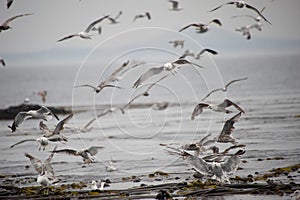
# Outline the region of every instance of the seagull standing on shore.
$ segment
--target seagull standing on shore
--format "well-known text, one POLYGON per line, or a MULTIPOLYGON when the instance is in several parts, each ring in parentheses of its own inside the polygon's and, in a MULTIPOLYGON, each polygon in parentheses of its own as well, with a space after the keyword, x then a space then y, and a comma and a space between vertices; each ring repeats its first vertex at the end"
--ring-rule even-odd
POLYGON ((47 121, 52 119, 52 116, 54 116, 58 121, 59 119, 51 110, 44 106, 43 105, 40 109, 36 110, 31 110, 26 112, 24 111, 19 112, 14 119, 12 126, 7 126, 13 131, 11 132, 15 132, 17 127, 22 124, 25 120, 32 118, 33 119, 41 119, 47 121))
POLYGON ((214 19, 205 24, 201 23, 192 23, 180 29, 179 32, 181 32, 186 29, 190 27, 196 27, 197 34, 198 33, 204 33, 208 31, 209 29, 208 25, 212 23, 214 23, 220 26, 222 26, 222 24, 220 20, 218 19, 214 19))
POLYGON ((200 100, 203 101, 212 94, 218 91, 221 91, 226 92, 229 86, 234 83, 237 82, 249 79, 246 77, 245 78, 235 79, 229 82, 222 88, 218 88, 211 91, 204 97, 200 100))
POLYGON ((9 24, 9 23, 16 19, 20 17, 32 15, 32 13, 27 13, 29 14, 25 14, 17 15, 8 19, 1 24, 0 27, 0 34, 1 32, 2 31, 12 29, 11 25, 10 27, 9 24))
POLYGON ((94 26, 99 23, 105 19, 109 17, 109 15, 105 15, 107 16, 101 17, 101 18, 94 21, 90 24, 89 25, 85 30, 78 33, 69 35, 62 38, 57 41, 58 42, 59 42, 75 37, 79 37, 83 39, 91 39, 91 35, 89 33, 94 26))
POLYGON ((191 116, 191 119, 194 120, 196 116, 202 113, 204 109, 210 109, 216 112, 223 112, 227 114, 232 113, 232 111, 225 109, 228 107, 233 106, 238 110, 243 113, 245 113, 243 109, 235 103, 228 99, 226 99, 221 103, 216 105, 214 104, 203 103, 199 103, 194 109, 191 116))

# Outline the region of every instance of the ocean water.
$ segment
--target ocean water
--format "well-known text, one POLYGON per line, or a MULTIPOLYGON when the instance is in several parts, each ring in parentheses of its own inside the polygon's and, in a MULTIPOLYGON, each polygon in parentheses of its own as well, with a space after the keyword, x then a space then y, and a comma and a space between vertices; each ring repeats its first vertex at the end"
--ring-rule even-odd
MULTIPOLYGON (((234 135, 239 143, 246 145, 246 154, 241 157, 246 161, 241 164, 242 170, 238 170, 235 175, 244 177, 255 172, 263 173, 273 168, 288 166, 300 163, 300 78, 300 60, 299 55, 288 55, 270 56, 246 56, 238 58, 223 58, 205 59, 199 62, 206 68, 198 69, 187 66, 182 67, 176 75, 171 75, 150 90, 150 96, 137 99, 134 103, 138 105, 162 102, 169 102, 167 109, 159 111, 146 107, 125 110, 125 114, 116 112, 105 115, 94 122, 92 131, 85 133, 74 131, 75 128, 81 128, 92 118, 108 106, 124 105, 133 97, 143 91, 150 82, 157 80, 160 76, 153 77, 138 89, 132 89, 132 85, 142 72, 154 64, 144 64, 127 72, 121 81, 116 84, 125 88, 121 90, 109 88, 105 88, 102 93, 96 94, 89 88, 72 88, 76 84, 89 84, 96 85, 124 61, 119 61, 111 66, 100 68, 96 66, 50 66, 9 68, 1 69, 0 78, 0 104, 1 108, 21 103, 25 98, 29 98, 31 103, 41 103, 40 97, 32 93, 43 88, 48 92, 46 105, 65 106, 75 112, 74 118, 67 124, 65 129, 62 133, 69 138, 68 144, 58 144, 58 149, 65 148, 81 149, 96 145, 105 147, 95 157, 96 162, 89 165, 83 165, 81 158, 62 154, 55 155, 52 162, 53 167, 61 182, 91 181, 97 179, 110 179, 114 181, 109 188, 115 189, 131 187, 142 183, 152 181, 144 176, 159 170, 172 174, 169 178, 151 183, 173 182, 175 176, 179 176, 180 180, 193 180, 190 168, 183 159, 175 155, 170 155, 160 143, 169 144, 176 147, 196 141, 208 133, 215 137, 219 134, 222 129, 223 123, 237 112, 234 108, 230 108, 234 113, 228 114, 205 111, 194 120, 189 120, 194 107, 209 90, 222 86, 231 80, 238 78, 248 77, 248 79, 231 85, 226 93, 218 92, 205 101, 217 103, 228 98, 238 103, 246 112, 235 125, 234 135), (140 176, 141 180, 137 183, 120 181, 122 177, 128 177, 133 175, 140 176), (105 166, 112 158, 118 170, 113 172, 106 172, 105 166), (272 159, 280 156, 283 159, 272 159)), ((55 144, 50 144, 46 151, 39 151, 35 142, 24 143, 11 149, 10 145, 24 139, 33 139, 41 135, 37 120, 29 120, 23 123, 17 133, 11 133, 7 126, 11 124, 12 120, 2 120, 0 124, 0 174, 18 174, 24 176, 36 177, 36 173, 32 167, 25 169, 24 167, 30 164, 29 160, 24 156, 24 152, 28 152, 42 160, 46 159, 55 144)), ((285 182, 300 182, 299 172, 288 177, 278 177, 285 182)), ((54 127, 57 122, 53 120, 46 122, 48 126, 54 127)))

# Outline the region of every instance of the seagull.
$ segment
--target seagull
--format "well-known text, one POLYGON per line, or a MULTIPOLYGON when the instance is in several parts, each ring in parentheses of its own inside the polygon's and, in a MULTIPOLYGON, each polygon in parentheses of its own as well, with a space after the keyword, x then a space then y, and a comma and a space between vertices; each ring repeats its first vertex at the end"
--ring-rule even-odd
POLYGON ((236 31, 241 32, 242 32, 243 35, 247 37, 246 38, 247 40, 251 39, 251 35, 250 30, 254 28, 255 28, 260 31, 262 30, 262 26, 264 26, 260 23, 256 23, 258 24, 249 25, 240 27, 235 29, 236 31))
MULTIPOLYGON (((32 164, 35 169, 39 174, 37 180, 38 183, 44 186, 48 186, 58 181, 54 174, 54 171, 50 163, 53 157, 54 153, 51 153, 47 159, 43 162, 39 159, 34 157, 30 154, 29 153, 25 153, 25 156, 30 159, 31 164, 32 164)), ((52 150, 55 151, 57 146, 54 146, 56 147, 52 150)))
POLYGON ((86 164, 89 164, 95 161, 89 156, 93 156, 97 154, 99 149, 103 149, 105 147, 97 146, 93 146, 88 149, 79 150, 79 151, 71 149, 63 149, 51 151, 54 153, 65 153, 69 155, 80 156, 83 158, 83 162, 86 164))
POLYGON ((0 32, 6 30, 12 29, 13 28, 9 26, 9 23, 16 19, 20 17, 32 15, 32 13, 27 13, 29 14, 25 14, 17 15, 8 19, 1 24, 0 27, 0 32))
POLYGON ((207 52, 213 55, 217 55, 219 53, 217 51, 210 49, 206 48, 202 50, 196 55, 195 59, 200 59, 201 55, 206 52, 207 52))
POLYGON ((116 171, 117 169, 114 165, 112 159, 113 158, 111 158, 108 163, 105 167, 106 171, 109 172, 116 171))
POLYGON ((6 65, 6 64, 3 58, 0 57, 0 62, 3 66, 4 68, 6 65))
POLYGON ((178 59, 175 61, 166 63, 163 65, 159 67, 154 67, 149 69, 139 77, 137 81, 133 84, 133 88, 137 88, 144 82, 151 77, 155 75, 159 74, 164 71, 170 71, 173 75, 177 72, 176 69, 179 69, 181 65, 188 64, 199 67, 199 68, 203 68, 203 67, 195 63, 189 61, 185 59, 178 59))
POLYGON ((184 46, 184 44, 185 40, 175 40, 173 41, 169 41, 170 44, 173 44, 173 47, 176 48, 177 46, 181 46, 182 49, 184 46))
POLYGON ((168 107, 169 103, 167 102, 163 102, 161 103, 156 103, 152 104, 151 108, 154 110, 164 110, 168 107))
POLYGON ((64 124, 68 122, 73 116, 73 114, 71 114, 59 122, 56 126, 56 128, 52 131, 41 121, 39 125, 40 129, 44 134, 43 136, 36 139, 26 139, 18 142, 10 146, 10 148, 12 148, 16 146, 25 142, 34 141, 36 141, 39 145, 39 149, 40 151, 42 147, 44 151, 46 147, 49 143, 50 142, 61 142, 63 143, 68 141, 68 139, 60 134, 60 130, 61 132, 63 129, 64 124))
POLYGON ((179 32, 181 32, 186 29, 190 27, 196 27, 197 33, 204 33, 208 31, 209 29, 208 25, 212 23, 214 23, 220 26, 222 26, 222 24, 220 20, 218 19, 214 19, 205 24, 201 23, 192 23, 180 29, 179 32))
POLYGON ((111 24, 115 24, 119 23, 119 20, 118 20, 121 15, 122 15, 122 11, 119 11, 118 15, 114 18, 113 18, 109 16, 108 19, 109 21, 110 19, 111 24))
POLYGON ((191 118, 193 121, 195 118, 195 117, 203 112, 203 109, 210 109, 216 112, 223 112, 227 114, 232 113, 232 111, 225 109, 228 107, 233 106, 238 110, 243 113, 245 113, 243 109, 235 103, 228 99, 225 99, 223 102, 217 105, 205 103, 200 103, 197 105, 195 107, 192 113, 191 118))
POLYGON ((235 79, 229 82, 222 88, 218 88, 211 91, 204 97, 200 100, 203 101, 212 94, 218 91, 221 91, 226 92, 229 86, 234 83, 237 82, 249 79, 247 77, 243 77, 245 78, 235 79))
POLYGON ((100 26, 98 27, 94 27, 90 30, 95 31, 97 31, 99 35, 102 33, 102 27, 100 26))
POLYGON ((134 17, 133 21, 134 23, 137 19, 147 17, 148 20, 152 19, 151 18, 151 16, 149 12, 146 12, 142 14, 138 14, 134 17))
POLYGON ((99 23, 105 19, 109 17, 109 15, 106 15, 102 17, 101 18, 94 21, 90 24, 89 25, 85 30, 78 33, 69 35, 62 38, 57 41, 58 42, 65 41, 63 40, 69 39, 75 37, 79 37, 83 39, 91 39, 91 35, 89 35, 89 33, 94 26, 99 23))
POLYGON ((225 143, 230 142, 234 144, 236 144, 235 138, 232 135, 233 129, 234 131, 234 126, 233 126, 235 122, 236 122, 240 119, 242 112, 240 112, 228 120, 226 121, 220 134, 217 139, 217 142, 225 143))
POLYGON ((94 190, 98 190, 103 191, 105 184, 105 182, 100 180, 99 179, 100 185, 99 185, 97 181, 93 180, 91 184, 91 189, 94 190))
POLYGON ((121 87, 119 87, 114 85, 108 84, 111 82, 115 79, 118 73, 120 72, 128 65, 129 61, 128 61, 126 62, 125 62, 118 68, 105 80, 100 83, 97 87, 87 84, 74 86, 74 88, 83 87, 89 87, 93 89, 96 93, 99 93, 103 88, 108 87, 112 87, 120 89, 124 89, 121 87))
POLYGON ((172 7, 169 9, 175 11, 179 11, 183 9, 179 7, 179 2, 174 0, 169 0, 170 3, 172 3, 172 7))
POLYGON ((42 99, 42 101, 45 105, 46 100, 47 92, 46 90, 40 90, 36 92, 33 93, 37 95, 39 95, 42 99))
POLYGON ((202 159, 203 159, 207 162, 222 162, 224 157, 228 156, 232 156, 234 154, 228 154, 229 151, 233 149, 239 148, 243 148, 247 145, 241 144, 237 145, 234 145, 227 148, 224 151, 220 152, 219 153, 219 148, 217 146, 213 146, 209 148, 209 149, 213 151, 213 154, 202 157, 202 159))
POLYGON ((13 0, 7 0, 7 8, 8 10, 13 3, 13 0))
POLYGON ((14 119, 12 126, 7 126, 13 131, 11 132, 15 132, 17 127, 23 123, 26 120, 30 118, 35 119, 42 119, 46 121, 51 120, 53 115, 58 121, 59 119, 51 110, 44 106, 43 105, 40 109, 36 110, 22 111, 18 113, 14 119))
POLYGON ((182 146, 181 148, 188 151, 195 151, 195 156, 199 156, 200 154, 201 153, 206 151, 210 149, 205 146, 207 146, 215 143, 216 141, 215 139, 207 140, 211 135, 212 134, 208 134, 202 138, 199 142, 186 145, 182 146))
POLYGON ((92 128, 91 126, 89 129, 89 127, 96 119, 101 117, 111 112, 115 112, 116 110, 120 110, 123 115, 125 112, 123 108, 119 107, 110 107, 112 108, 106 109, 101 113, 99 114, 88 122, 84 127, 79 130, 82 132, 89 132, 92 128))
POLYGON ((130 106, 130 104, 138 98, 142 96, 149 96, 149 92, 151 88, 159 82, 166 78, 169 74, 165 75, 159 79, 155 82, 151 84, 150 85, 145 91, 137 95, 130 100, 127 104, 123 106, 123 109, 128 108, 126 107, 130 106))
POLYGON ((221 5, 209 11, 210 12, 212 12, 220 8, 225 5, 235 5, 237 9, 238 8, 243 8, 245 7, 249 9, 254 11, 267 22, 270 24, 272 23, 268 21, 257 8, 254 7, 243 1, 231 1, 233 2, 229 2, 221 5))
POLYGON ((195 56, 194 52, 193 52, 189 50, 185 50, 184 54, 183 55, 179 57, 179 59, 183 59, 188 56, 192 57, 196 57, 195 56))

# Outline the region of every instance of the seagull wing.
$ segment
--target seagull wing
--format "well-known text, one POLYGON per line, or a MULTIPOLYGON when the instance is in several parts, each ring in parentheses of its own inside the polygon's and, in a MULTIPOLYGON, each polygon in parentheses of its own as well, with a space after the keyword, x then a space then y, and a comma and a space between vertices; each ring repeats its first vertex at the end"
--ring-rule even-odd
POLYGON ((55 114, 48 108, 44 106, 43 106, 38 110, 37 111, 37 112, 42 114, 45 115, 45 116, 50 114, 52 118, 53 115, 57 120, 59 120, 58 116, 55 114))
POLYGON ((70 121, 73 116, 73 114, 71 114, 69 115, 58 123, 56 126, 56 128, 54 130, 52 135, 59 134, 61 133, 59 132, 65 128, 63 127, 64 125, 65 124, 70 121))
POLYGON ((205 140, 208 140, 206 139, 212 135, 210 133, 208 134, 201 139, 198 143, 198 144, 202 145, 205 140))
POLYGON ((249 79, 246 77, 245 78, 237 79, 231 81, 225 85, 225 89, 226 88, 233 83, 236 82, 244 80, 245 80, 249 79))
POLYGON ((191 24, 190 24, 180 29, 179 32, 181 32, 186 29, 192 26, 197 27, 199 27, 199 24, 193 23, 191 24))
POLYGON ((44 170, 43 168, 44 172, 50 173, 53 177, 54 175, 54 171, 50 163, 55 153, 53 152, 57 149, 57 145, 56 145, 51 153, 47 159, 45 160, 44 165, 44 170))
POLYGON ((240 112, 245 113, 244 111, 240 106, 228 99, 226 99, 220 104, 218 105, 221 107, 228 107, 233 106, 240 111, 240 112))
POLYGON ((229 158, 222 163, 221 162, 221 167, 223 171, 227 173, 231 173, 237 170, 238 167, 241 162, 241 158, 239 156, 245 153, 245 151, 243 150, 239 150, 236 154, 229 157, 229 158))
POLYGON ((42 174, 43 170, 43 165, 42 161, 37 158, 33 157, 31 154, 27 153, 25 153, 25 156, 30 159, 31 164, 32 164, 36 171, 40 174, 42 174))
POLYGON ((93 146, 88 149, 87 150, 91 156, 93 156, 97 154, 98 152, 98 150, 102 149, 105 147, 97 146, 93 146))
POLYGON ((197 54, 196 59, 199 59, 202 54, 206 52, 210 53, 214 55, 218 54, 218 52, 214 50, 206 48, 202 50, 197 54))
POLYGON ((20 141, 10 146, 10 148, 12 148, 16 146, 25 142, 32 141, 36 141, 36 139, 27 139, 20 141))
POLYGON ((6 64, 4 60, 4 59, 1 58, 0 61, 4 68, 6 65, 6 64))
POLYGON ((50 152, 57 153, 64 153, 68 155, 70 155, 79 156, 78 151, 71 149, 61 149, 59 150, 55 150, 50 152))
POLYGON ((104 87, 101 85, 106 85, 114 80, 116 75, 122 71, 127 65, 128 67, 129 61, 129 60, 125 62, 119 67, 114 71, 113 72, 106 80, 100 83, 98 87, 101 87, 99 88, 104 87))
POLYGON ((60 42, 74 37, 79 36, 78 32, 77 34, 72 34, 64 37, 56 41, 59 42, 60 42))
POLYGON ((222 26, 222 24, 220 20, 218 19, 214 19, 210 21, 207 23, 207 25, 211 23, 214 23, 220 26, 222 26))
POLYGON ((227 148, 222 152, 222 154, 226 154, 231 150, 233 149, 245 147, 247 145, 241 144, 237 145, 234 145, 227 148))
POLYGON ((104 19, 109 17, 109 15, 108 15, 101 17, 101 18, 94 21, 90 24, 89 25, 89 26, 83 31, 87 33, 98 23, 99 23, 104 20, 104 19))
POLYGON ((186 152, 184 152, 184 156, 188 156, 187 157, 186 161, 200 173, 205 175, 209 175, 210 173, 210 172, 208 164, 202 159, 203 158, 197 157, 186 152))
POLYGON ((151 16, 149 12, 146 12, 145 14, 147 17, 149 21, 151 18, 151 16))
POLYGON ((223 4, 209 11, 210 12, 212 12, 220 8, 225 5, 234 4, 237 2, 229 2, 224 4, 223 4))
POLYGON ((172 63, 180 65, 186 64, 190 64, 194 66, 196 66, 200 68, 203 68, 203 66, 201 66, 195 63, 189 61, 185 59, 179 59, 175 61, 172 63))
POLYGON ((225 123, 219 137, 226 136, 230 136, 232 134, 234 127, 234 123, 238 121, 240 119, 242 112, 240 112, 234 116, 225 122, 225 123))
POLYGON ((267 22, 270 24, 272 23, 266 19, 258 9, 248 4, 245 4, 246 8, 250 9, 254 11, 260 16, 267 22))
POLYGON ((203 103, 198 103, 200 104, 196 105, 193 111, 191 116, 191 120, 194 120, 196 116, 202 113, 204 108, 206 108, 210 105, 209 104, 203 103))
POLYGON ((201 101, 203 101, 212 94, 218 91, 222 90, 222 88, 218 88, 216 89, 215 89, 209 92, 206 96, 201 99, 201 101))
POLYGON ((95 90, 97 90, 99 89, 91 85, 85 84, 84 85, 80 85, 74 86, 74 88, 83 87, 89 87, 95 90))
POLYGON ((17 15, 8 19, 4 22, 3 21, 2 25, 8 25, 9 23, 17 18, 25 16, 32 15, 32 13, 27 13, 29 14, 25 14, 17 15))
POLYGON ((44 121, 40 121, 39 126, 40 130, 47 136, 49 136, 53 134, 51 130, 47 127, 47 125, 42 122, 44 121))
POLYGON ((32 116, 27 113, 29 112, 20 111, 22 112, 19 112, 15 118, 13 123, 14 123, 17 128, 20 124, 21 124, 27 119, 32 118, 32 116))
POLYGON ((7 9, 9 9, 13 2, 13 0, 7 0, 7 9))
POLYGON ((141 75, 138 79, 133 85, 133 88, 137 88, 138 87, 144 82, 151 77, 158 74, 162 72, 164 68, 162 67, 155 67, 151 68, 141 75))

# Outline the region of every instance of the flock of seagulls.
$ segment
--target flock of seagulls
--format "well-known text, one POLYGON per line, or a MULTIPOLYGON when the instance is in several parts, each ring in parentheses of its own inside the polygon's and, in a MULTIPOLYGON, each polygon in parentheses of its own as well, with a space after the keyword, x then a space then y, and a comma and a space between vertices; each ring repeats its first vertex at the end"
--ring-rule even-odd
MULTIPOLYGON (((226 108, 233 106, 239 112, 226 121, 220 133, 217 137, 210 139, 211 134, 208 134, 198 142, 192 144, 184 145, 179 148, 175 148, 169 145, 163 145, 172 150, 171 154, 182 156, 192 167, 196 172, 195 177, 214 179, 221 182, 230 182, 229 176, 237 170, 241 162, 241 156, 245 154, 245 145, 238 143, 236 138, 232 135, 234 128, 234 124, 239 121, 241 117, 245 112, 241 106, 229 99, 224 99, 220 104, 214 104, 210 102, 202 102, 217 91, 226 92, 231 84, 247 80, 248 77, 232 80, 223 87, 209 91, 194 108, 191 115, 191 120, 195 120, 203 111, 209 109, 218 113, 230 114, 234 112, 226 108), (220 153, 218 143, 229 143, 233 145, 221 152, 220 153), (234 153, 229 153, 230 150, 239 149, 234 153), (208 155, 204 154, 210 151, 213 152, 208 155)), ((175 76, 183 66, 192 66, 204 70, 206 68, 197 63, 203 54, 208 53, 214 55, 219 54, 215 49, 203 48, 196 54, 190 51, 185 51, 183 55, 173 60, 159 66, 152 67, 143 72, 135 81, 132 81, 132 88, 136 89, 145 84, 152 77, 161 75, 162 76, 150 84, 146 89, 129 100, 124 106, 118 107, 112 107, 104 111, 93 118, 79 131, 83 132, 88 132, 92 130, 91 124, 97 119, 107 114, 118 110, 124 114, 125 112, 136 99, 149 96, 151 91, 155 86, 168 77, 175 76), (196 61, 186 59, 186 57, 190 57, 196 61)), ((23 140, 16 143, 9 147, 13 148, 25 142, 33 141, 39 144, 39 150, 45 150, 46 146, 51 142, 56 143, 58 142, 66 144, 68 142, 68 138, 60 133, 64 130, 64 125, 71 120, 74 114, 70 114, 61 120, 49 109, 45 106, 41 106, 38 110, 23 111, 18 113, 15 117, 11 126, 7 126, 14 132, 28 119, 32 119, 45 120, 39 122, 39 127, 43 134, 41 137, 23 140), (53 131, 44 122, 52 119, 54 117, 59 121, 53 131)), ((24 154, 30 161, 38 173, 38 183, 47 186, 58 181, 50 162, 55 154, 63 154, 81 157, 84 164, 89 164, 95 162, 94 156, 104 147, 100 146, 91 146, 90 148, 78 150, 68 148, 58 149, 56 145, 48 157, 44 162, 28 153, 24 154)), ((130 66, 130 61, 126 61, 114 71, 103 81, 95 86, 88 84, 82 84, 74 86, 74 89, 89 87, 98 95, 104 88, 125 89, 117 84, 127 72, 144 63, 135 64, 130 66)), ((120 16, 124 13, 120 11, 114 18, 109 15, 105 15, 89 24, 86 29, 78 33, 67 35, 56 41, 61 42, 76 37, 84 39, 92 39, 91 31, 96 31, 101 34, 101 26, 95 27, 105 20, 109 20, 110 24, 119 24, 120 16)), ((260 11, 253 6, 243 1, 233 1, 222 4, 208 12, 214 12, 224 6, 230 5, 234 5, 238 8, 246 8, 253 11, 266 22, 271 24, 262 13, 265 8, 260 11)), ((206 33, 209 29, 209 25, 214 24, 221 27, 223 24, 219 19, 215 18, 206 23, 191 23, 178 30, 179 33, 191 27, 195 28, 196 33, 206 33)), ((9 23, 18 18, 32 14, 33 13, 14 16, 4 21, 0 26, 0 32, 10 29, 9 23)), ((261 27, 253 26, 240 27, 237 31, 240 31, 250 39, 250 29, 256 28, 260 31, 261 27)), ((151 107, 155 110, 164 110, 168 108, 169 102, 154 103, 151 107)), ((175 48, 178 47, 184 48, 185 43, 184 39, 179 39, 168 42, 175 48)), ((183 10, 178 1, 170 0, 171 6, 170 11, 179 11, 183 10)), ((134 16, 133 22, 139 19, 144 18, 150 20, 152 17, 149 11, 134 16)), ((44 104, 46 101, 47 91, 43 90, 35 94, 40 95, 44 104)), ((103 190, 105 184, 102 182, 100 188, 94 180, 91 187, 103 190)), ((106 167, 107 172, 116 170, 111 161, 106 167)), ((9 8, 13 1, 7 1, 7 7, 9 8)), ((5 61, 1 57, 0 61, 4 67, 5 61)))

